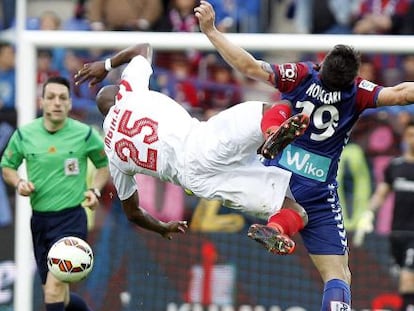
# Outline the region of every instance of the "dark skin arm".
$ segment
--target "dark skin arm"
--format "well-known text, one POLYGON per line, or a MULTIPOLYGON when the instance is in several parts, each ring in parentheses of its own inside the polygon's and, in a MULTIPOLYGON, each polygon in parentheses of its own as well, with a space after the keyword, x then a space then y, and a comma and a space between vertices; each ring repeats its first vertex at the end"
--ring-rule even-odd
POLYGON ((125 200, 121 201, 122 206, 125 213, 129 221, 145 229, 156 232, 162 235, 163 237, 171 240, 172 238, 171 233, 185 233, 188 227, 187 222, 185 221, 171 221, 166 223, 156 219, 139 206, 139 198, 137 190, 132 196, 125 200))
MULTIPOLYGON (((185 233, 188 227, 187 222, 185 221, 171 221, 167 223, 161 221, 153 217, 140 207, 139 206, 139 198, 137 190, 132 196, 125 200, 121 201, 123 209, 129 221, 145 229, 156 232, 168 239, 172 239, 171 233, 185 233)), ((85 64, 83 68, 75 75, 75 83, 80 84, 89 80, 89 86, 92 86, 102 81, 107 76, 108 72, 105 68, 105 61, 97 61, 95 62, 85 64)), ((111 67, 115 68, 130 62, 135 56, 141 55, 150 61, 152 57, 152 47, 148 44, 139 44, 120 51, 110 58, 111 62, 111 67)))
MULTIPOLYGON (((87 81, 89 81, 89 86, 91 87, 102 81, 107 76, 108 72, 105 68, 105 61, 95 61, 97 62, 88 63, 84 64, 83 68, 78 71, 74 78, 77 85, 87 81)), ((136 56, 141 55, 146 58, 151 62, 152 54, 152 48, 148 43, 143 43, 124 49, 120 51, 110 58, 111 62, 111 67, 116 68, 122 65, 130 62, 132 58, 136 56)))

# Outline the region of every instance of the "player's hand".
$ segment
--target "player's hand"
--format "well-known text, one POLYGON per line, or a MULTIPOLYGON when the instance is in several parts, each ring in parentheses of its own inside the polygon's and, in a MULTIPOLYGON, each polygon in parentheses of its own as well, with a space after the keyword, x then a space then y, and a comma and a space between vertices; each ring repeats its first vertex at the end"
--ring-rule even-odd
POLYGON ((171 221, 165 224, 166 230, 162 235, 163 237, 168 239, 171 240, 172 238, 172 234, 170 233, 185 233, 188 228, 188 226, 187 221, 171 221))
POLYGON ((194 11, 195 15, 199 22, 200 29, 203 33, 207 33, 215 28, 215 12, 211 4, 206 1, 202 0, 201 0, 200 5, 195 8, 194 7, 194 11))
POLYGON ((357 247, 361 246, 363 244, 364 240, 366 234, 373 232, 374 228, 374 220, 375 216, 373 211, 371 210, 366 210, 361 216, 357 224, 353 239, 353 245, 357 247))
POLYGON ((84 192, 85 199, 82 204, 83 207, 86 207, 92 210, 95 210, 98 206, 99 208, 99 199, 92 190, 88 190, 84 192))
POLYGON ((107 75, 108 73, 105 68, 105 62, 103 61, 96 61, 96 62, 84 64, 83 68, 82 68, 76 73, 74 77, 75 81, 75 84, 78 85, 86 81, 89 81, 89 86, 92 87, 103 80, 107 75))

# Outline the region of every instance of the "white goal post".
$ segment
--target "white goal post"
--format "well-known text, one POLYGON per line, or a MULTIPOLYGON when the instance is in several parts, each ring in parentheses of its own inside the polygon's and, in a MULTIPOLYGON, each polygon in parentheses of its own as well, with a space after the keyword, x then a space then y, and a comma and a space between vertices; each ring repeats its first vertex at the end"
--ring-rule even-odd
MULTIPOLYGON (((138 43, 150 43, 155 50, 180 50, 188 48, 193 48, 203 50, 213 50, 213 47, 204 35, 199 33, 161 33, 139 32, 93 32, 53 31, 27 31, 24 24, 26 7, 26 1, 17 1, 17 23, 15 37, 11 36, 17 43, 17 105, 19 125, 26 124, 35 118, 36 110, 35 102, 36 90, 36 49, 42 47, 95 48, 113 48, 119 49, 138 43)), ((279 34, 226 34, 228 38, 236 44, 251 51, 260 51, 264 52, 275 51, 303 51, 309 52, 326 51, 336 44, 340 43, 352 45, 362 52, 407 53, 414 53, 414 36, 331 35, 279 34)), ((14 288, 14 310, 25 311, 32 311, 32 290, 33 284, 32 275, 32 250, 30 228, 31 209, 27 199, 17 196, 16 203, 15 257, 16 265, 16 278, 14 288)))

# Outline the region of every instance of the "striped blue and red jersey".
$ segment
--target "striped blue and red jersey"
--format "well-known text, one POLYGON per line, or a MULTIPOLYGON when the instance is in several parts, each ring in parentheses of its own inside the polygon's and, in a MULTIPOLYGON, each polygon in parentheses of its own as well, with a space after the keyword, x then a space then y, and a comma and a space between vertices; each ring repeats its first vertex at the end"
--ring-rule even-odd
POLYGON ((316 183, 325 182, 331 183, 335 181, 337 172, 339 159, 343 148, 348 141, 352 129, 362 112, 368 108, 375 108, 378 94, 381 87, 358 76, 348 89, 340 91, 331 91, 324 86, 321 80, 317 65, 310 62, 301 62, 299 63, 288 63, 271 66, 272 72, 270 79, 282 94, 282 99, 289 100, 292 104, 292 114, 304 112, 310 117, 310 124, 304 135, 295 140, 275 159, 265 161, 265 165, 276 165, 287 169, 295 173, 291 180, 312 185, 316 183))

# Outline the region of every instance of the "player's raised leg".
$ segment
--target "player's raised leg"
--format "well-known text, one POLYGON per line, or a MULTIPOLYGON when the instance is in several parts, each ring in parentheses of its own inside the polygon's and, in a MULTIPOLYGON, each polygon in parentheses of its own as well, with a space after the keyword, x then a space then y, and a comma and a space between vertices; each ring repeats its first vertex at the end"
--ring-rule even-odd
POLYGON ((283 208, 281 210, 269 217, 267 225, 253 224, 248 231, 248 236, 257 242, 261 244, 270 252, 281 255, 292 254, 295 248, 295 243, 291 238, 307 224, 308 220, 307 214, 303 207, 290 198, 286 197, 283 204, 283 208))
POLYGON ((291 101, 283 100, 273 104, 270 108, 265 107, 265 108, 261 122, 261 128, 265 142, 258 148, 257 152, 268 159, 272 159, 290 143, 305 132, 309 124, 309 117, 305 114, 302 113, 291 116, 292 112, 292 106, 290 102, 291 101))
POLYGON ((295 242, 291 238, 284 234, 278 231, 278 229, 265 225, 257 224, 253 224, 248 231, 248 236, 259 243, 263 245, 268 251, 272 253, 281 255, 285 255, 293 253, 295 246, 295 242))
POLYGON ((278 155, 285 147, 297 138, 302 135, 303 135, 309 124, 309 118, 306 114, 300 113, 289 118, 285 121, 278 127, 274 127, 274 128, 270 130, 267 138, 260 150, 260 152, 264 157, 268 159, 272 159, 278 155))

